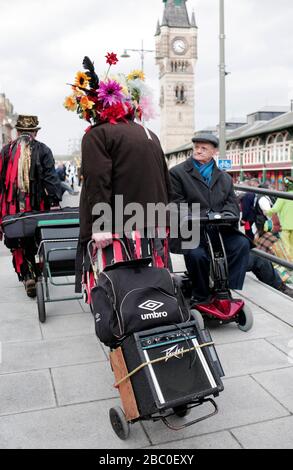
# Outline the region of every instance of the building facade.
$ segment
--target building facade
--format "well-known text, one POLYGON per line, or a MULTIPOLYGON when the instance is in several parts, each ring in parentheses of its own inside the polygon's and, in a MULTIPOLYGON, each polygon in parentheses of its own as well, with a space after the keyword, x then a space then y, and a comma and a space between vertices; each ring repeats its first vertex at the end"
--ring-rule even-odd
POLYGON ((167 152, 190 140, 190 136, 194 134, 194 71, 197 58, 197 28, 193 12, 190 20, 186 6, 186 0, 163 0, 165 5, 162 23, 157 23, 156 40, 156 62, 159 67, 159 75, 161 119, 161 125, 160 138, 163 149, 167 152))
POLYGON ((276 189, 281 189, 284 176, 293 175, 293 111, 287 112, 269 109, 265 110, 261 110, 248 116, 248 123, 227 135, 227 158, 232 160, 232 174, 234 181, 242 181, 246 178, 256 177, 261 181, 269 181, 276 189))
MULTIPOLYGON (((257 177, 260 181, 268 181, 277 189, 282 189, 282 184, 284 176, 293 175, 293 111, 288 111, 287 108, 264 108, 247 116, 247 122, 243 125, 237 125, 237 129, 231 130, 231 126, 227 125, 227 145, 226 158, 232 160, 232 168, 229 172, 233 177, 234 182, 244 181, 243 180, 257 177)), ((168 166, 171 167, 183 161, 187 158, 192 155, 194 149, 191 142, 165 154, 168 162, 168 166)), ((215 130, 210 132, 217 134, 215 130)))
POLYGON ((13 111, 13 106, 10 101, 5 95, 4 93, 0 93, 0 149, 4 145, 8 143, 15 137, 14 126, 16 120, 16 116, 13 111))

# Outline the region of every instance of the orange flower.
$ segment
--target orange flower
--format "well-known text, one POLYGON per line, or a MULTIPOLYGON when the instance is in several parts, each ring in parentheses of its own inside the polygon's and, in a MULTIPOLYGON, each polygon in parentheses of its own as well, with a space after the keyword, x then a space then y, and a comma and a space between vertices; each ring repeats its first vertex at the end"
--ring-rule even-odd
POLYGON ((79 71, 80 72, 77 72, 75 79, 75 85, 80 87, 85 88, 89 85, 89 81, 90 77, 83 72, 79 71))
POLYGON ((64 102, 63 104, 66 109, 70 111, 75 111, 77 107, 77 103, 75 97, 73 95, 69 95, 71 96, 66 97, 64 102))
POLYGON ((73 96, 80 97, 84 96, 84 92, 75 86, 70 87, 72 88, 73 92, 73 96))
POLYGON ((94 105, 94 102, 89 100, 87 97, 88 96, 83 96, 80 101, 80 105, 83 110, 86 111, 84 110, 92 109, 94 105))

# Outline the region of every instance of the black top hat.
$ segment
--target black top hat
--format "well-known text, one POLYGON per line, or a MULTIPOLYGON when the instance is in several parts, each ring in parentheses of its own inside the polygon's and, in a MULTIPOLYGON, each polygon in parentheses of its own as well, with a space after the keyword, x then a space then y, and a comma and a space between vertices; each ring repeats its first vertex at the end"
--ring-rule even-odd
POLYGON ((25 115, 19 115, 16 123, 15 128, 20 131, 24 130, 27 131, 35 131, 40 129, 42 128, 38 127, 39 122, 37 116, 25 115))
POLYGON ((192 142, 206 142, 210 143, 216 147, 216 149, 219 145, 219 138, 214 135, 210 133, 206 132, 200 132, 193 136, 192 138, 192 142))

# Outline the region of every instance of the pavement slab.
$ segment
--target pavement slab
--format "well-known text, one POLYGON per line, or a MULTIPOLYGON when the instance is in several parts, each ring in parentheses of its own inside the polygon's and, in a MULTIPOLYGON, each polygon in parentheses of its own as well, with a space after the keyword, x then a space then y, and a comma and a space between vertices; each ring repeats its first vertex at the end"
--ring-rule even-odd
POLYGON ((100 400, 103 399, 119 397, 119 393, 114 387, 114 376, 111 370, 110 363, 107 361, 103 362, 96 362, 89 364, 77 365, 52 369, 52 375, 58 403, 61 406, 76 403, 80 403, 100 400))
POLYGON ((232 433, 242 445, 246 449, 293 449, 293 416, 291 416, 271 421, 265 422, 239 428, 233 429, 232 433))
POLYGON ((0 303, 0 341, 5 342, 26 341, 41 340, 42 336, 40 327, 35 307, 34 305, 28 305, 24 303, 4 302, 6 303, 0 303))
POLYGON ((238 376, 251 374, 262 371, 288 367, 290 366, 287 356, 283 352, 279 351, 270 344, 264 339, 245 341, 234 343, 217 345, 217 352, 220 358, 226 377, 238 376))
POLYGON ((275 370, 267 372, 258 373, 253 375, 254 379, 276 399, 287 409, 293 414, 293 366, 289 369, 285 369, 275 370))
POLYGON ((292 299, 267 285, 264 284, 248 275, 246 278, 243 290, 238 292, 242 296, 248 299, 256 305, 259 306, 281 320, 286 322, 293 327, 293 309, 292 307, 293 303, 292 299))
POLYGON ((94 335, 88 335, 86 336, 29 342, 15 343, 7 343, 3 345, 2 352, 2 362, 0 365, 0 374, 29 370, 44 369, 66 365, 79 364, 97 361, 105 361, 105 355, 94 335))
POLYGON ((222 432, 217 432, 206 435, 191 438, 168 443, 164 443, 163 445, 158 445, 147 447, 148 450, 157 449, 212 449, 241 449, 240 444, 236 440, 229 432, 224 431, 222 432))
POLYGON ((282 322, 262 310, 256 313, 253 310, 254 316, 254 325, 252 329, 246 332, 240 330, 235 323, 230 323, 224 326, 222 325, 216 326, 207 324, 213 339, 217 345, 228 343, 232 344, 235 342, 246 341, 254 339, 268 338, 273 337, 290 335, 292 332, 292 327, 282 322))
POLYGON ((289 336, 285 336, 273 338, 268 338, 267 341, 271 344, 275 346, 275 348, 285 353, 287 357, 288 364, 293 364, 293 328, 292 330, 292 334, 289 336))
MULTIPOLYGON (((218 414, 206 420, 184 429, 179 432, 175 432, 165 427, 163 423, 159 422, 154 423, 149 421, 144 422, 144 426, 154 445, 161 444, 168 442, 185 439, 190 437, 213 433, 219 431, 226 431, 232 428, 289 415, 289 412, 281 405, 275 399, 249 376, 233 378, 224 380, 224 391, 220 393, 219 397, 215 399, 219 409, 218 414)), ((206 413, 211 411, 211 407, 207 405, 203 405, 190 411, 192 412, 186 417, 181 419, 175 417, 176 423, 183 423, 204 415, 206 413)))
POLYGON ((21 373, 0 375, 0 415, 4 415, 20 413, 45 408, 52 408, 56 406, 51 377, 48 369, 42 371, 37 371, 21 373))
POLYGON ((131 439, 122 442, 113 431, 108 417, 109 409, 118 403, 114 400, 103 401, 79 405, 74 405, 47 410, 29 413, 17 414, 12 416, 0 417, 0 448, 11 449, 131 449, 144 447, 150 443, 142 428, 140 423, 134 424, 131 439))
POLYGON ((70 315, 71 314, 63 315, 57 315, 52 318, 48 318, 48 321, 40 325, 40 326, 44 339, 64 338, 68 337, 94 334, 94 320, 91 314, 85 313, 84 312, 80 314, 78 313, 70 315))

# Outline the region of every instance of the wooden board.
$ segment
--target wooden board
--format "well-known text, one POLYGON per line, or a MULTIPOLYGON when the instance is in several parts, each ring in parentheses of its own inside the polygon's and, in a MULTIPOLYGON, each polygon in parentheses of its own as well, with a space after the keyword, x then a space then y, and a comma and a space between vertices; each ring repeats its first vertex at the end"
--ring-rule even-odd
MULTIPOLYGON (((140 416, 130 378, 129 378, 124 381, 118 387, 124 411, 127 421, 130 421, 136 419, 140 416)), ((117 382, 126 376, 129 372, 126 365, 121 347, 119 347, 110 353, 110 360, 114 374, 116 383, 117 382)))

